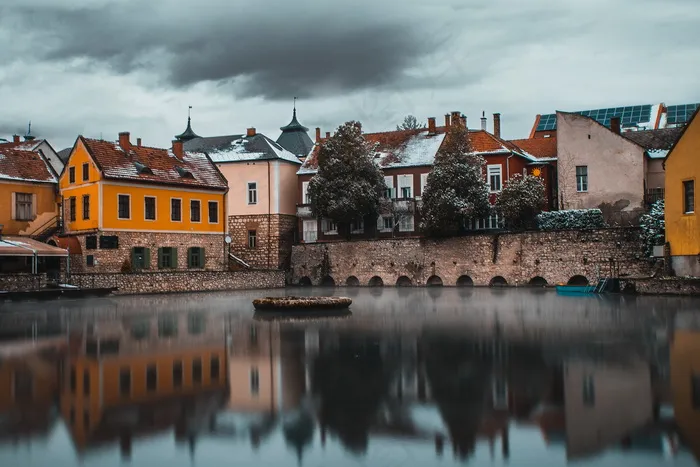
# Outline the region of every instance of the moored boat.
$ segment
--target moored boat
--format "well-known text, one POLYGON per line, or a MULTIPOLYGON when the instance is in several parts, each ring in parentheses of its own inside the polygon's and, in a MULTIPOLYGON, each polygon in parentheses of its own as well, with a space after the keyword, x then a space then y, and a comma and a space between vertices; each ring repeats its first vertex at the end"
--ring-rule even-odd
POLYGON ((325 296, 315 297, 304 297, 287 296, 283 297, 266 297, 253 300, 253 305, 256 310, 267 311, 283 311, 288 310, 292 311, 311 310, 326 311, 331 310, 346 309, 351 305, 352 301, 349 297, 329 297, 325 296))
POLYGON ((557 293, 569 295, 574 295, 591 294, 595 293, 596 286, 594 285, 579 286, 575 285, 568 285, 560 284, 556 285, 556 289, 557 293))

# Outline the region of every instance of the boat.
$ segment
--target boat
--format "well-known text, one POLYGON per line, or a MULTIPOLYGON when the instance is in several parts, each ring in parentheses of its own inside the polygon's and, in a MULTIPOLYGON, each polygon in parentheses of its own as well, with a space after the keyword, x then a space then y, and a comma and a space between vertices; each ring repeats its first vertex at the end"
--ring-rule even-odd
POLYGON ((556 287, 556 292, 565 295, 584 295, 591 294, 595 293, 596 287, 595 285, 587 285, 583 286, 573 285, 558 284, 556 287))
POLYGON ((351 305, 352 301, 349 297, 316 296, 302 297, 290 296, 282 297, 266 297, 253 300, 253 305, 256 310, 267 311, 300 311, 313 310, 324 311, 346 309, 351 305))

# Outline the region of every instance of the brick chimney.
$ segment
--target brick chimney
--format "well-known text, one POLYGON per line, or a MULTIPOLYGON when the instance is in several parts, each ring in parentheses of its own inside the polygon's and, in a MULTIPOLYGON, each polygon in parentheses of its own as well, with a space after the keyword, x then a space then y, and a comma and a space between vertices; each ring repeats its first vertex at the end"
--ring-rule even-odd
POLYGON ((128 132, 120 132, 119 135, 118 145, 125 151, 127 152, 129 151, 131 147, 130 140, 130 133, 128 132))
POLYGON ((172 151, 175 156, 179 159, 182 160, 184 156, 183 142, 180 140, 173 140, 172 143, 172 151))
POLYGON ((431 134, 436 134, 436 118, 434 117, 429 117, 428 120, 428 133, 431 134))
POLYGON ((501 136, 501 130, 500 113, 494 113, 493 116, 493 126, 494 124, 493 132, 494 136, 498 137, 499 139, 501 136))
POLYGON ((250 128, 248 128, 247 131, 246 136, 248 137, 252 137, 256 135, 256 128, 252 127, 250 128))
POLYGON ((481 130, 487 131, 487 119, 485 116, 485 111, 482 111, 481 124, 481 130))
POLYGON ((321 138, 321 129, 318 127, 316 127, 316 141, 317 143, 320 142, 321 138))
POLYGON ((467 118, 463 113, 461 116, 461 122, 464 128, 468 128, 467 125, 467 118))
POLYGON ((444 119, 445 117, 445 127, 448 128, 450 127, 450 114, 445 114, 444 119))
POLYGON ((452 111, 451 114, 451 125, 461 125, 462 121, 461 120, 461 112, 457 111, 452 111))
POLYGON ((137 138, 137 147, 141 147, 142 145, 142 138, 137 138))
POLYGON ((13 135, 13 142, 15 143, 19 143, 20 141, 20 136, 18 135, 13 135))
POLYGON ((614 132, 619 135, 621 132, 621 121, 619 116, 614 116, 616 117, 611 117, 610 122, 610 129, 614 132))

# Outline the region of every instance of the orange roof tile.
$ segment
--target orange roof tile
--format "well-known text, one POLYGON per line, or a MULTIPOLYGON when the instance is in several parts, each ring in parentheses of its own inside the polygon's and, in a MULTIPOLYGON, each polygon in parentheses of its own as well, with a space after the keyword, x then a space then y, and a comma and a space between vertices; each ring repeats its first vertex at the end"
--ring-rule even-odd
POLYGON ((535 138, 529 139, 511 140, 510 142, 528 154, 536 158, 557 158, 557 141, 556 136, 547 138, 535 138))
POLYGON ((46 160, 40 152, 10 148, 3 145, 0 148, 0 179, 35 182, 57 183, 57 179, 46 160))

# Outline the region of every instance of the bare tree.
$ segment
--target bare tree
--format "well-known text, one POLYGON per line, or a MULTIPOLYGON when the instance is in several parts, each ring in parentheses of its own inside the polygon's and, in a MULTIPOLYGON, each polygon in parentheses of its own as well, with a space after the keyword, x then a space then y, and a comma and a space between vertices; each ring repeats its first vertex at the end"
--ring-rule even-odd
POLYGON ((425 125, 419 124, 415 116, 411 115, 407 115, 401 124, 396 126, 398 131, 407 130, 412 130, 425 128, 425 125))

